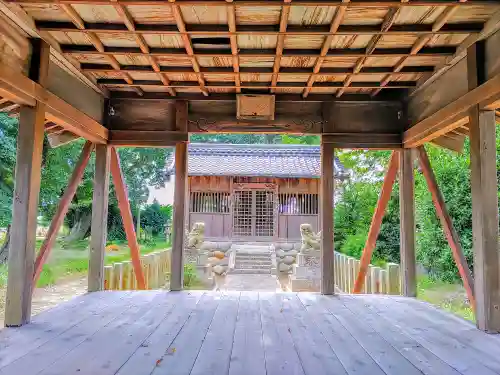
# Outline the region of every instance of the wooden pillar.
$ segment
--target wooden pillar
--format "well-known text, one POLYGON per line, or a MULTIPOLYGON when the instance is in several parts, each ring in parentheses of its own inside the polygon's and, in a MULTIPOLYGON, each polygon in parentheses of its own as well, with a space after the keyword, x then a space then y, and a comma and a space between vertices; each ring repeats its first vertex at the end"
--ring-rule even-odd
POLYGON ((373 216, 365 246, 360 261, 360 268, 352 293, 360 293, 363 287, 372 256, 380 230, 382 222, 388 202, 389 202, 396 177, 398 169, 399 159, 399 151, 393 151, 391 156, 378 201, 373 216))
POLYGON ((471 174, 472 208, 473 247, 474 257, 474 287, 476 302, 476 320, 478 328, 488 332, 500 332, 500 259, 498 239, 499 231, 498 201, 495 132, 496 124, 494 111, 481 111, 476 107, 470 112, 470 160, 471 174))
MULTIPOLYGON (((478 328, 488 332, 500 332, 500 259, 498 239, 499 231, 498 201, 496 155, 496 124, 494 111, 481 111, 478 105, 471 107, 469 114, 470 159, 471 177, 473 247, 474 259, 474 289, 476 301, 476 321, 478 328)), ((486 79, 486 57, 484 41, 479 41, 467 49, 467 61, 468 85, 470 90, 484 83, 486 79)))
POLYGON ((399 164, 400 170, 400 239, 401 264, 402 294, 409 297, 416 297, 416 270, 415 237, 415 217, 414 194, 414 180, 412 150, 410 149, 404 149, 400 151, 400 160, 399 164))
POLYGON ((92 217, 90 248, 88 278, 88 292, 104 290, 104 261, 105 249, 107 238, 107 225, 108 209, 109 187, 110 163, 110 148, 105 145, 96 145, 95 152, 96 157, 93 190, 92 217))
POLYGON ((334 148, 333 144, 326 143, 322 143, 321 148, 321 180, 320 184, 321 212, 321 219, 320 217, 322 231, 321 244, 321 285, 320 290, 322 294, 331 295, 335 293, 334 256, 334 197, 334 148))
POLYGON ((183 257, 183 252, 185 232, 185 209, 187 190, 187 143, 183 142, 176 144, 175 151, 175 182, 174 199, 173 222, 172 244, 171 265, 171 276, 170 289, 174 291, 180 291, 183 287, 183 268, 184 264, 183 257))
MULTIPOLYGON (((15 174, 15 183, 10 246, 8 265, 9 268, 5 312, 5 326, 20 326, 31 321, 32 283, 34 269, 36 233, 41 171, 41 164, 44 134, 45 105, 37 101, 35 107, 21 106, 20 112, 15 174)), ((50 49, 49 45, 40 39, 34 39, 32 43, 32 54, 29 72, 30 78, 43 86, 47 83, 50 49)))

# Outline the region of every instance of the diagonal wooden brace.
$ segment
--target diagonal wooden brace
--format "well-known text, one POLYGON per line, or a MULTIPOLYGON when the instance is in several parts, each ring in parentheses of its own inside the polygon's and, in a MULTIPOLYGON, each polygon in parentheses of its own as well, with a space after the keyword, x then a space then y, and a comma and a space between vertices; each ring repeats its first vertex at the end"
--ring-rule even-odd
POLYGON ((137 282, 138 289, 142 290, 146 289, 145 280, 140 260, 140 252, 134 227, 126 185, 121 169, 119 156, 115 148, 111 147, 111 153, 110 170, 112 176, 119 208, 121 213, 124 228, 131 253, 131 259, 137 282))
POLYGON ((352 293, 360 293, 363 287, 372 256, 380 230, 381 225, 384 214, 391 195, 392 190, 396 177, 399 165, 399 151, 393 151, 388 166, 387 172, 383 182, 382 189, 373 216, 367 239, 360 261, 360 266, 359 270, 352 293))
POLYGON ((68 183, 68 185, 59 203, 59 205, 52 220, 45 239, 41 247, 35 262, 33 278, 33 285, 32 292, 33 292, 45 262, 48 257, 56 239, 57 234, 61 226, 66 215, 72 200, 80 183, 94 147, 94 143, 87 141, 83 148, 78 161, 74 168, 73 173, 68 183))
POLYGON ((424 177, 425 177, 438 216, 442 224, 444 233, 451 248, 454 259, 456 263, 470 302, 472 308, 475 312, 475 300, 473 287, 474 283, 473 278, 465 257, 459 241, 459 237, 454 227, 450 216, 447 210, 444 198, 439 188, 427 154, 423 146, 419 146, 417 149, 420 163, 424 177))

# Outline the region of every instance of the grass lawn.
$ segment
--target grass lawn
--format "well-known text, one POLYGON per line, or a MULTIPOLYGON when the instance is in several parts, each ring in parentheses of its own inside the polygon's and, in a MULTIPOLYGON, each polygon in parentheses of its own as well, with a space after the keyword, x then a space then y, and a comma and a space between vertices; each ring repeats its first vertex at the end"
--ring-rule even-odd
POLYGON ((418 285, 417 298, 428 302, 443 309, 453 313, 473 322, 475 318, 468 301, 465 290, 461 284, 452 284, 434 280, 426 276, 423 276, 418 278, 418 285))
MULTIPOLYGON (((52 251, 48 261, 44 266, 36 287, 43 287, 55 284, 59 279, 79 274, 86 273, 88 269, 88 254, 89 240, 82 240, 69 243, 62 241, 58 241, 52 251)), ((105 257, 105 264, 110 264, 123 261, 130 259, 130 251, 127 245, 126 241, 115 241, 111 244, 117 245, 118 251, 107 251, 105 257)), ((170 243, 158 239, 157 241, 140 244, 141 254, 145 254, 170 247, 170 243)), ((7 265, 0 265, 0 288, 5 287, 7 280, 7 265)), ((37 250, 41 247, 42 241, 37 241, 37 250)))

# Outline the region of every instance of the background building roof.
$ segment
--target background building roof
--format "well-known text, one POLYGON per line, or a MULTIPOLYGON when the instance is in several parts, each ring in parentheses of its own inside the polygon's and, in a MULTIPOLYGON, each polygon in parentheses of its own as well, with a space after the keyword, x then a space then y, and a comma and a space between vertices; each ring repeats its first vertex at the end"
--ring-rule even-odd
MULTIPOLYGON (((292 178, 320 178, 320 147, 307 145, 273 144, 225 144, 192 143, 188 144, 188 176, 250 176, 292 178)), ((347 174, 341 162, 336 157, 334 163, 335 177, 339 179, 345 178, 347 174)), ((173 155, 167 163, 167 174, 174 174, 175 169, 173 155)))

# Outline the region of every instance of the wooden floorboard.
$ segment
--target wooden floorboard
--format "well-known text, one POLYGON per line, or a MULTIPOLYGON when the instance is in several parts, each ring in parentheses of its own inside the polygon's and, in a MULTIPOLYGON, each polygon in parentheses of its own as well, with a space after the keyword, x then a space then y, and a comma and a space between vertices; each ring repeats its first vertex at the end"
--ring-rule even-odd
POLYGON ((402 297, 369 295, 324 296, 312 293, 230 292, 194 292, 139 291, 135 292, 98 292, 80 297, 35 317, 32 324, 19 328, 0 330, 0 375, 203 375, 207 374, 248 375, 401 375, 491 375, 500 373, 500 339, 477 330, 472 324, 419 301, 402 297))

